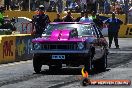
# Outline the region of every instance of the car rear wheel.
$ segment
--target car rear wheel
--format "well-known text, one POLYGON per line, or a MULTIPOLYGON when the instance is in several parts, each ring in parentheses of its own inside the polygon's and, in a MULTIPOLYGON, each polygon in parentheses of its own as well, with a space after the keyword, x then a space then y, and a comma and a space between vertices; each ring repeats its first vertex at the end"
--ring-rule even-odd
POLYGON ((39 57, 34 55, 33 60, 33 64, 34 70, 36 73, 40 73, 41 72, 42 64, 39 62, 41 62, 39 57))
POLYGON ((107 67, 107 53, 105 52, 103 56, 101 57, 103 58, 101 58, 96 61, 95 62, 94 64, 95 70, 100 71, 105 71, 107 67))

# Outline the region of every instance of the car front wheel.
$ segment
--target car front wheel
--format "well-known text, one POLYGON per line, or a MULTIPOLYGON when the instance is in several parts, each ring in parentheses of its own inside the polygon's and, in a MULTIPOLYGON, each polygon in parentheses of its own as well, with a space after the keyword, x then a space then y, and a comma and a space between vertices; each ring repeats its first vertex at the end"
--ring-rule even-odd
POLYGON ((33 60, 33 64, 34 70, 36 73, 40 73, 41 71, 42 64, 39 62, 41 62, 39 57, 34 55, 33 60))
POLYGON ((84 64, 85 68, 85 71, 90 72, 94 69, 93 64, 93 57, 91 56, 89 56, 86 61, 85 66, 84 64))
POLYGON ((94 62, 96 63, 94 64, 95 70, 100 71, 105 71, 107 67, 107 53, 105 52, 103 56, 101 57, 103 58, 101 58, 94 62))

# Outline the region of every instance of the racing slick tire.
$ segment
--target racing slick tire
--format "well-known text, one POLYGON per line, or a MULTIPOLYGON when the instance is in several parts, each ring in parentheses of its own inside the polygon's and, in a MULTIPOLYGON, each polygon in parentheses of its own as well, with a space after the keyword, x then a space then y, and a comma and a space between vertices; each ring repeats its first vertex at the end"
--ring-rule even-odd
POLYGON ((42 64, 39 62, 41 62, 39 57, 35 55, 33 57, 33 64, 34 70, 36 73, 40 73, 41 72, 42 64))
POLYGON ((93 60, 95 52, 95 48, 94 47, 90 47, 92 48, 90 49, 88 57, 87 57, 84 65, 85 69, 84 70, 88 72, 92 72, 94 69, 94 65, 93 60))
POLYGON ((95 61, 94 65, 94 69, 98 71, 105 71, 107 67, 107 53, 105 52, 103 56, 101 56, 103 57, 95 61))
POLYGON ((89 56, 87 59, 87 60, 84 66, 86 68, 84 70, 88 72, 92 72, 93 68, 94 70, 93 63, 93 56, 89 56))

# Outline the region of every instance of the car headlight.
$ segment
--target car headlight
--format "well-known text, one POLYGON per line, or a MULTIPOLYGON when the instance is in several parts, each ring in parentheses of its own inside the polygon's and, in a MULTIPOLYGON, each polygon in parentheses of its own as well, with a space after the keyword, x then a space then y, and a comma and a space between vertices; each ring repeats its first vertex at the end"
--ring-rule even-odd
POLYGON ((38 50, 41 49, 41 44, 37 43, 34 44, 34 49, 38 50))
POLYGON ((80 49, 80 50, 84 48, 84 43, 78 43, 78 49, 80 49))

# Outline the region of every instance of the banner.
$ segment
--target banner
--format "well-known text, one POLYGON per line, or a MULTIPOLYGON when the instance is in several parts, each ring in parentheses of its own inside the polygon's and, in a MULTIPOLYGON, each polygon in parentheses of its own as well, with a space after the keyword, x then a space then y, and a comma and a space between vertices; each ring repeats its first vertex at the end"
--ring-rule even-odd
POLYGON ((16 55, 16 59, 17 61, 24 60, 32 59, 32 54, 30 52, 32 46, 32 42, 31 44, 32 37, 30 36, 16 36, 16 53, 15 51, 16 55))
POLYGON ((15 60, 15 45, 16 47, 15 41, 15 37, 13 36, 9 36, 5 35, 7 36, 2 36, 0 42, 1 40, 0 47, 0 55, 1 53, 0 58, 0 63, 14 62, 15 60))

